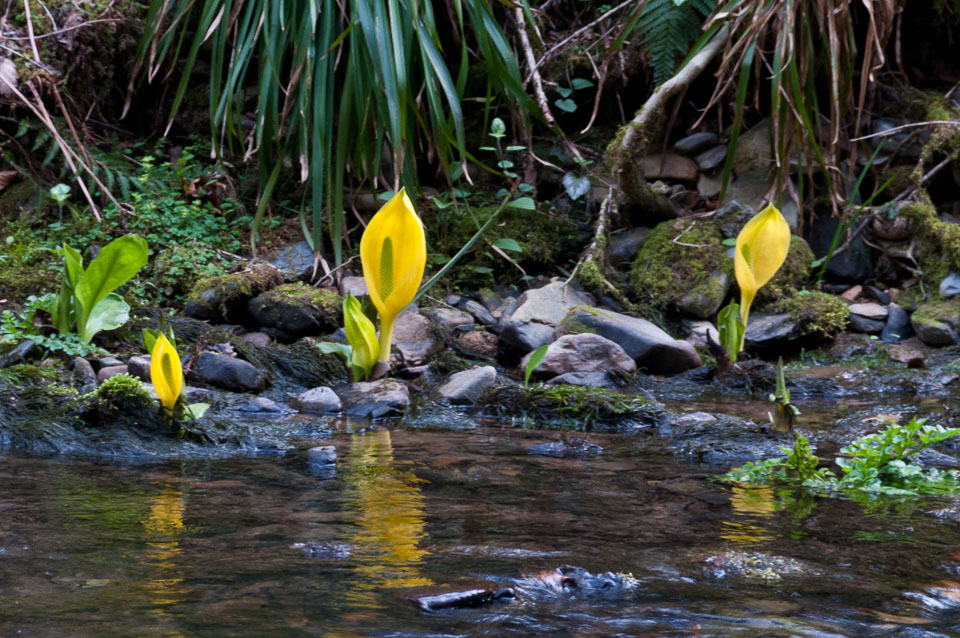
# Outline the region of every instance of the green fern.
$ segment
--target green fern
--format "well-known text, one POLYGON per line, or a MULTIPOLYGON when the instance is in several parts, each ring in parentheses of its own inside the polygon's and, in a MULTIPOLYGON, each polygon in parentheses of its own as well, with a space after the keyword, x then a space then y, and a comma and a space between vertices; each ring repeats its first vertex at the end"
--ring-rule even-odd
POLYGON ((716 7, 716 0, 649 0, 639 16, 638 28, 642 35, 642 43, 648 53, 654 72, 655 85, 659 86, 671 77, 679 60, 683 58, 700 35, 703 23, 716 7))

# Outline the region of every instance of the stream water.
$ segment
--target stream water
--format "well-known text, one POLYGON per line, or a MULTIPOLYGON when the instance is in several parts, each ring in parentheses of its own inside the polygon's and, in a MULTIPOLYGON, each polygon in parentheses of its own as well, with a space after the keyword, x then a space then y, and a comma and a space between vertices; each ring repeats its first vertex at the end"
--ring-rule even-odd
POLYGON ((559 441, 561 433, 471 421, 466 415, 454 428, 409 428, 341 422, 329 443, 338 449, 337 467, 312 466, 299 450, 276 456, 134 464, 55 458, 0 456, 0 636, 535 636, 960 636, 960 527, 943 516, 959 518, 950 499, 871 502, 820 499, 772 489, 735 489, 704 480, 725 468, 639 453, 637 433, 578 433, 603 450, 585 458, 556 458, 529 453, 532 445, 559 441), (510 594, 480 605, 429 611, 417 603, 423 595, 477 589, 510 594))

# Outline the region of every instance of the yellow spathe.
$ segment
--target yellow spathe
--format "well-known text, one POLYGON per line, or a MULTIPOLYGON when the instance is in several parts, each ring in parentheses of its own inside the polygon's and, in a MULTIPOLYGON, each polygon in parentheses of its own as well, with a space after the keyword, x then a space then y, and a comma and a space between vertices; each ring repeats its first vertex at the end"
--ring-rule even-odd
POLYGON ((163 334, 159 334, 156 339, 151 354, 151 380, 162 405, 172 413, 183 389, 183 377, 181 361, 175 348, 163 334))
POLYGON ((389 362, 394 319, 413 299, 420 285, 426 263, 426 243, 423 225, 404 189, 402 189, 375 214, 362 235, 360 246, 360 253, 364 276, 372 302, 379 312, 380 320, 380 337, 379 360, 389 362))
POLYGON ((748 221, 737 237, 734 259, 735 275, 741 291, 740 316, 743 325, 746 326, 751 305, 758 290, 774 276, 785 260, 790 246, 790 228, 780 211, 771 204, 748 221))
POLYGON ((351 364, 363 370, 364 377, 368 377, 377 360, 379 349, 375 327, 368 317, 364 314, 360 302, 354 297, 349 292, 343 303, 344 325, 347 339, 352 349, 351 358, 351 364))

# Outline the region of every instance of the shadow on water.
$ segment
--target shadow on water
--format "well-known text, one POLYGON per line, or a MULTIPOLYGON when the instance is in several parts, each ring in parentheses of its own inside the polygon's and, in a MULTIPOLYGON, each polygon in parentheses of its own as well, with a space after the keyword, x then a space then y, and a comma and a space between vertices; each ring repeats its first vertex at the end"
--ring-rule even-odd
POLYGON ((211 459, 131 466, 5 456, 0 467, 0 635, 57 636, 592 636, 960 636, 960 533, 960 510, 948 499, 861 502, 818 499, 806 493, 772 488, 729 488, 704 479, 726 468, 637 453, 636 435, 603 432, 586 435, 601 450, 584 457, 560 458, 530 454, 529 447, 558 439, 561 433, 479 425, 451 431, 378 427, 333 436, 339 459, 335 469, 314 467, 299 452, 272 458, 211 459), (429 593, 491 591, 478 606, 425 611, 416 602, 429 593))

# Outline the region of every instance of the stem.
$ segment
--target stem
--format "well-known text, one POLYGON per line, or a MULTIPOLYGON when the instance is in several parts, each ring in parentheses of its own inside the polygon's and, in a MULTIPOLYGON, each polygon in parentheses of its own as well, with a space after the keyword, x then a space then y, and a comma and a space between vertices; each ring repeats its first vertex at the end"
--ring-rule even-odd
POLYGON ((393 318, 387 319, 381 316, 380 339, 380 344, 379 361, 389 363, 392 342, 393 318))

